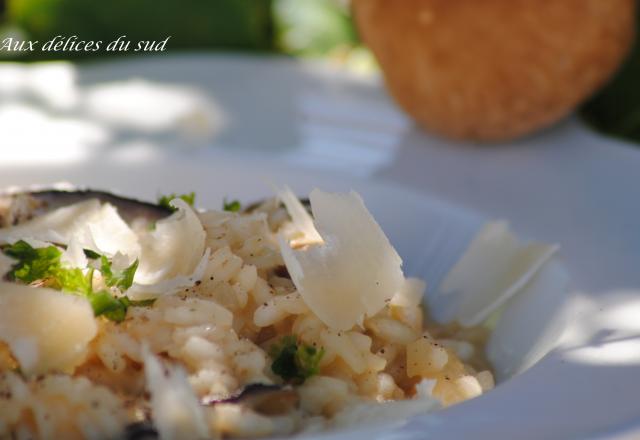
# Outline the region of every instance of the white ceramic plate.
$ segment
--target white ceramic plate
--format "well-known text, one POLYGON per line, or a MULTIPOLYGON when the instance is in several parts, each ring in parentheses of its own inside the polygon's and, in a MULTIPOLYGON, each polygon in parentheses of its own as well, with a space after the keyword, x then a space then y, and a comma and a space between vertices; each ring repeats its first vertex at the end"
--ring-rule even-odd
MULTIPOLYGON (((586 297, 566 298, 554 286, 548 295, 521 301, 513 306, 511 327, 517 335, 506 340, 517 352, 521 341, 534 342, 543 336, 545 326, 562 306, 570 324, 562 344, 529 370, 502 383, 491 393, 443 411, 412 419, 407 423, 376 427, 374 432, 366 429, 328 434, 332 438, 362 438, 373 435, 379 438, 426 438, 427 434, 440 438, 519 439, 586 438, 633 420, 637 413, 636 401, 640 385, 635 381, 640 355, 637 337, 640 333, 640 301, 621 293, 601 298, 586 297)), ((126 194, 153 200, 161 193, 196 190, 201 206, 219 206, 224 196, 250 201, 271 195, 267 181, 287 182, 301 195, 315 186, 334 191, 358 190, 403 258, 407 274, 421 276, 434 287, 460 255, 484 219, 479 214, 394 185, 346 178, 333 174, 295 170, 288 167, 227 159, 208 163, 175 159, 152 160, 128 166, 101 161, 55 168, 17 167, 1 170, 0 186, 42 184, 64 180, 77 184, 110 189, 126 194)))
POLYGON ((551 324, 563 316, 566 328, 556 347, 536 365, 481 397, 446 410, 411 420, 406 424, 327 434, 338 439, 374 438, 579 439, 634 435, 640 420, 640 297, 637 291, 609 289, 639 286, 640 213, 630 188, 638 188, 639 154, 576 128, 573 123, 506 149, 478 150, 421 135, 391 105, 375 79, 356 78, 327 69, 280 60, 197 56, 120 61, 77 68, 68 65, 24 66, 0 64, 0 187, 65 181, 152 199, 164 192, 198 191, 198 204, 217 207, 225 196, 250 201, 272 194, 266 180, 289 184, 302 195, 315 186, 328 190, 358 190, 405 261, 405 273, 425 278, 433 290, 485 219, 495 217, 511 219, 515 229, 538 239, 560 243, 575 285, 592 292, 566 297, 549 288, 544 295, 512 302, 506 342, 517 358, 543 339, 551 324), (440 197, 463 202, 474 211, 441 201, 440 197), (388 182, 400 181, 414 190, 388 182))

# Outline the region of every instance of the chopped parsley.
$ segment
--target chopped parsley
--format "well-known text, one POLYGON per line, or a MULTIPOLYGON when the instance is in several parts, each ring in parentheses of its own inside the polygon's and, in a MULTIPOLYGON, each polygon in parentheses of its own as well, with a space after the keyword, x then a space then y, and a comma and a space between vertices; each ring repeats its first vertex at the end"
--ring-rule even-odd
POLYGON ((51 274, 51 273, 58 264, 61 254, 60 250, 54 246, 50 246, 45 248, 35 249, 25 241, 20 240, 5 249, 4 253, 8 256, 18 260, 19 262, 13 266, 11 271, 8 274, 9 279, 22 281, 26 283, 31 283, 35 281, 44 279, 51 274))
POLYGON ((154 304, 155 299, 137 301, 131 300, 127 296, 119 297, 115 297, 106 291, 101 291, 99 292, 89 294, 87 298, 92 306, 95 316, 104 316, 109 319, 116 322, 120 322, 125 319, 127 311, 130 306, 150 306, 154 304))
POLYGON ((105 284, 110 287, 116 287, 123 291, 127 290, 133 283, 134 276, 139 264, 139 260, 137 259, 128 267, 120 271, 112 269, 112 262, 108 260, 106 256, 102 255, 101 258, 101 264, 100 268, 105 284))
POLYGON ((175 194, 163 195, 158 198, 158 205, 162 207, 166 208, 172 211, 176 211, 176 208, 170 205, 171 201, 176 198, 180 198, 181 199, 191 206, 194 206, 195 200, 195 192, 190 192, 190 193, 179 195, 175 194))
POLYGON ((40 248, 34 248, 25 241, 21 240, 3 250, 7 256, 19 260, 8 274, 10 280, 17 280, 27 284, 38 282, 43 286, 75 293, 88 293, 91 289, 91 280, 78 268, 63 268, 60 261, 62 253, 57 247, 51 246, 40 248))
POLYGON ((87 297, 93 309, 95 316, 104 316, 109 319, 116 322, 120 322, 125 319, 128 306, 126 301, 127 297, 117 298, 106 291, 100 291, 98 292, 91 292, 87 297))
POLYGON ((228 203, 226 198, 224 198, 223 203, 223 210, 225 211, 232 212, 236 212, 240 211, 241 207, 241 203, 237 200, 233 200, 229 202, 228 203))
MULTIPOLYGON (((62 251, 54 245, 41 248, 33 248, 27 241, 20 240, 2 250, 6 255, 17 260, 8 274, 10 280, 47 287, 87 297, 92 307, 95 316, 103 316, 116 322, 120 322, 125 319, 128 306, 151 306, 154 300, 134 301, 125 296, 115 296, 105 289, 94 293, 93 286, 93 276, 96 268, 89 266, 86 275, 81 268, 63 268, 61 261, 62 251)), ((116 288, 123 292, 131 287, 139 263, 137 259, 129 266, 122 270, 114 270, 111 261, 105 256, 85 248, 84 253, 91 260, 100 260, 100 271, 106 286, 116 288)))
POLYGON ((92 250, 88 249, 83 249, 83 251, 85 255, 88 259, 92 259, 93 260, 98 259, 102 256, 100 254, 92 250))
POLYGON ((319 363, 324 354, 324 349, 305 344, 298 343, 297 339, 294 335, 283 336, 279 343, 273 345, 270 349, 270 355, 273 360, 271 368, 274 373, 286 381, 296 383, 302 383, 308 378, 319 373, 319 363))

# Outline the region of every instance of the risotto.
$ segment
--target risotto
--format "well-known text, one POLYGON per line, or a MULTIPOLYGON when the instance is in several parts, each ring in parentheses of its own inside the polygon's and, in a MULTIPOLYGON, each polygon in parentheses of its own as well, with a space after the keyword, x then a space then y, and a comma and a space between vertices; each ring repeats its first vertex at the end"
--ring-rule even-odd
POLYGON ((236 437, 247 438, 302 433, 343 426, 372 417, 382 419, 424 413, 481 395, 495 386, 492 372, 484 356, 485 328, 435 323, 422 306, 425 282, 402 275, 401 260, 357 194, 331 194, 316 190, 310 195, 312 215, 287 188, 272 199, 242 210, 238 202, 226 202, 221 210, 194 210, 193 195, 165 197, 159 206, 139 205, 154 215, 131 215, 132 208, 101 193, 84 193, 80 199, 51 204, 30 193, 0 198, 0 387, 0 438, 153 438, 174 439, 236 437))

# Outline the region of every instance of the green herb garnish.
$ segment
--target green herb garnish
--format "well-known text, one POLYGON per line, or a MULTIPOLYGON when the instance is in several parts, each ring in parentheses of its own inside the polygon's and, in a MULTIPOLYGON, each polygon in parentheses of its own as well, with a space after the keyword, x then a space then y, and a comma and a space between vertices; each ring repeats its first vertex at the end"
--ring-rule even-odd
POLYGON ((237 200, 233 200, 229 202, 228 203, 226 197, 223 201, 223 210, 225 211, 232 212, 236 212, 240 211, 241 207, 241 203, 237 200))
POLYGON ((18 260, 8 275, 9 279, 21 281, 26 284, 41 282, 43 286, 75 293, 88 293, 91 289, 91 280, 78 268, 63 268, 60 260, 62 253, 57 247, 51 246, 40 248, 34 248, 23 239, 4 249, 4 253, 8 256, 18 260))
POLYGON ((180 198, 181 199, 191 206, 194 206, 195 200, 195 192, 191 192, 191 193, 179 195, 173 194, 166 195, 158 197, 158 205, 162 207, 167 208, 173 212, 177 209, 170 205, 171 201, 176 198, 180 198))
MULTIPOLYGON (((128 306, 151 306, 154 300, 132 301, 127 296, 118 297, 105 290, 97 292, 93 291, 93 276, 96 268, 89 266, 86 275, 81 268, 63 268, 61 262, 62 251, 55 246, 50 246, 42 248, 34 248, 27 242, 21 240, 7 247, 3 251, 7 256, 19 260, 8 274, 9 279, 27 284, 37 283, 42 286, 71 293, 86 296, 92 306, 95 316, 103 316, 116 322, 120 322, 125 319, 128 306)), ((114 270, 111 261, 105 256, 85 248, 84 255, 93 260, 100 260, 100 271, 107 287, 114 287, 123 292, 131 287, 139 263, 137 259, 128 267, 122 270, 114 270)))
POLYGON ((105 284, 110 287, 116 286, 122 291, 124 291, 131 287, 133 283, 134 276, 139 264, 139 260, 137 259, 128 267, 120 271, 114 271, 112 267, 112 262, 110 261, 103 255, 101 258, 101 264, 100 268, 105 284))
POLYGON ((289 335, 282 338, 279 343, 273 345, 270 350, 270 355, 273 360, 271 368, 273 372, 286 381, 297 383, 302 383, 308 378, 319 373, 319 363, 325 353, 323 348, 317 349, 316 347, 305 344, 300 344, 295 336, 289 335))
POLYGON ((102 256, 100 254, 92 250, 88 249, 83 249, 83 251, 85 255, 88 259, 92 259, 93 260, 98 259, 102 256))
POLYGON ((106 291, 99 291, 101 292, 90 293, 87 297, 93 309, 95 316, 104 316, 109 319, 116 322, 120 322, 125 319, 128 305, 125 301, 126 297, 120 298, 115 297, 106 291))
POLYGON ((115 297, 108 292, 104 291, 93 293, 87 296, 96 316, 104 316, 109 319, 116 322, 120 322, 125 319, 127 311, 130 306, 140 307, 141 306, 152 306, 156 299, 141 300, 139 301, 130 300, 127 296, 119 297, 115 297))
POLYGON ((46 278, 58 268, 61 254, 60 250, 54 246, 43 248, 35 249, 25 241, 20 240, 6 248, 4 252, 7 256, 11 257, 19 261, 8 274, 9 278, 13 280, 19 280, 27 283, 31 283, 37 280, 42 280, 46 278))

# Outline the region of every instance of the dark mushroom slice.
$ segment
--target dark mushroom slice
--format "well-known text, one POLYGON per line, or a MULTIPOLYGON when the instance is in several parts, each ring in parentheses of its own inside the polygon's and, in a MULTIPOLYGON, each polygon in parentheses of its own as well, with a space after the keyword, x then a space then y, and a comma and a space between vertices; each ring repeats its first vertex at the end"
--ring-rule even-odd
POLYGON ((154 426, 149 422, 138 422, 132 423, 126 426, 123 437, 126 440, 155 440, 159 438, 158 432, 154 426))
POLYGON ((108 192, 88 189, 67 191, 51 189, 52 190, 30 191, 7 194, 0 194, 0 227, 14 226, 59 208, 91 199, 97 199, 103 203, 109 203, 115 207, 124 221, 130 225, 139 222, 146 224, 151 224, 171 214, 171 209, 152 203, 116 195, 108 192))
POLYGON ((280 278, 283 278, 291 280, 291 276, 286 266, 287 265, 280 265, 275 267, 272 271, 274 275, 280 278))
POLYGON ((269 416, 283 415, 297 409, 299 405, 299 396, 293 387, 289 386, 260 384, 260 383, 246 385, 238 394, 229 398, 220 400, 212 399, 204 399, 202 403, 207 406, 222 403, 229 403, 241 405, 261 414, 269 416))

